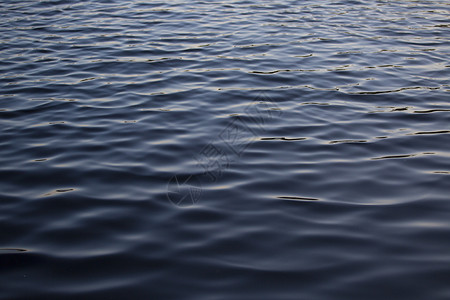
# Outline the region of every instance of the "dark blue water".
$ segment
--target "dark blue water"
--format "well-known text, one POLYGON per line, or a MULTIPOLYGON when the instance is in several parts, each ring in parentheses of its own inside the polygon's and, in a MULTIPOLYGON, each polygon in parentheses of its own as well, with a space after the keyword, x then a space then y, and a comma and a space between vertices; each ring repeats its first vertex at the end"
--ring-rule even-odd
POLYGON ((247 300, 450 299, 450 3, 446 1, 231 1, 60 1, 1 1, 0 6, 0 299, 138 299, 247 300))

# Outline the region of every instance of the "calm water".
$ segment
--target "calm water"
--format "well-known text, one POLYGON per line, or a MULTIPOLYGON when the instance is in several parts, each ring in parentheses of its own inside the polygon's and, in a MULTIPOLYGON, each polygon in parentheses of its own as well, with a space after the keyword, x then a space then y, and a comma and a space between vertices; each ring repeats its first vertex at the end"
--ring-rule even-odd
POLYGON ((0 299, 140 299, 247 300, 450 299, 450 21, 449 1, 230 1, 60 1, 1 1, 0 6, 0 179, 0 299))

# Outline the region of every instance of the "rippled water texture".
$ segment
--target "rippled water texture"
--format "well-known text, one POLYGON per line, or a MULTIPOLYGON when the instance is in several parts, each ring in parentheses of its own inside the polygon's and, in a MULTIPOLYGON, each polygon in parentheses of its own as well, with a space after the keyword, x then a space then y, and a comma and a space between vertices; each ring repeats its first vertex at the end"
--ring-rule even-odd
POLYGON ((450 5, 448 1, 148 1, 1 1, 0 6, 0 119, 0 299, 138 299, 247 300, 450 299, 450 105, 449 101, 450 5))

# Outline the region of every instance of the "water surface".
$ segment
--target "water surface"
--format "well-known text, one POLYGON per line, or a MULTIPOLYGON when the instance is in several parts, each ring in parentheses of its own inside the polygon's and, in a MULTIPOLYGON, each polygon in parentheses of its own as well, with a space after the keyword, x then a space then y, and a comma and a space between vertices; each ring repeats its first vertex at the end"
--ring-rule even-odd
POLYGON ((449 102, 450 12, 449 1, 199 1, 61 1, 4 1, 0 3, 0 179, 0 299, 260 299, 450 299, 450 106, 449 102))

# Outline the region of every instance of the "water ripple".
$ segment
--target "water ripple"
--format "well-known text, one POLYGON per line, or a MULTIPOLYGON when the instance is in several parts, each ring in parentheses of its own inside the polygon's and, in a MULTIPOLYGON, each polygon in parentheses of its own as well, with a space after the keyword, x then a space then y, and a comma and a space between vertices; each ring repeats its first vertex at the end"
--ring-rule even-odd
POLYGON ((1 299, 275 299, 449 299, 449 206, 450 142, 448 1, 373 1, 359 0, 295 1, 170 1, 25 1, 0 2, 0 163, 0 273, 2 277, 1 299))

